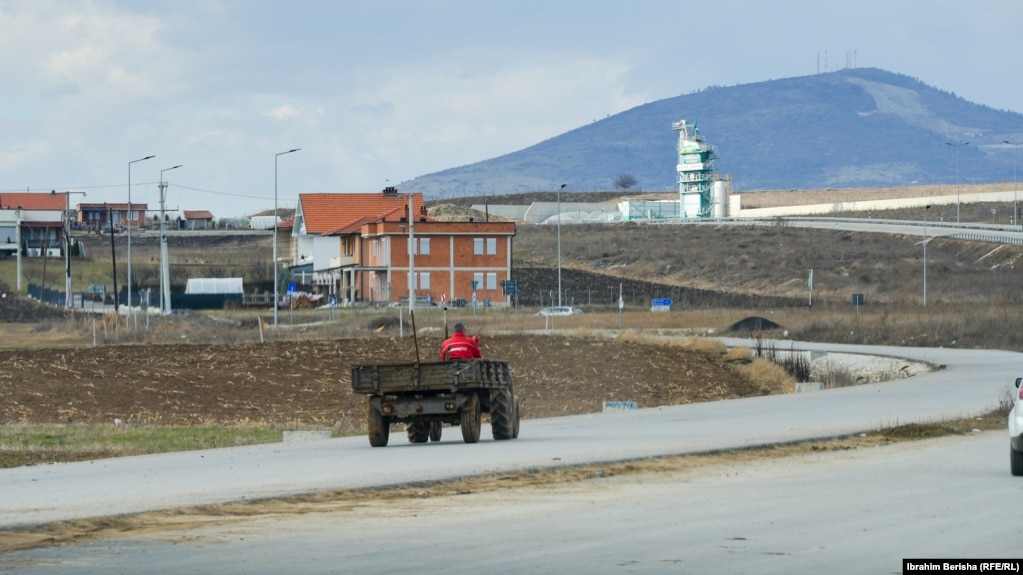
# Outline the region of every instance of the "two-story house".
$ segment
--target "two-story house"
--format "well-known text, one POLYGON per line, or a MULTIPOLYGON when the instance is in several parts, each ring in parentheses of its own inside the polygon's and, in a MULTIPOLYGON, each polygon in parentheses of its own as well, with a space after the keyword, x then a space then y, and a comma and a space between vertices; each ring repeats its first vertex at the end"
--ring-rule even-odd
POLYGON ((474 292, 478 301, 503 301, 502 282, 511 276, 511 242, 516 230, 513 222, 440 222, 428 218, 421 194, 400 194, 391 186, 378 194, 301 194, 293 231, 293 275, 303 283, 324 286, 344 305, 359 303, 377 304, 401 301, 414 290, 417 298, 428 298, 435 302, 460 299, 471 303, 474 292), (415 279, 414 285, 409 284, 410 268, 415 279), (410 239, 414 245, 413 256, 409 256, 410 239), (409 211, 414 215, 410 226, 409 211))
POLYGON ((59 256, 64 254, 68 237, 66 228, 69 203, 68 193, 44 192, 5 192, 0 195, 0 241, 5 252, 16 253, 19 239, 25 255, 30 257, 43 255, 59 256))
MULTIPOLYGON (((335 285, 339 278, 336 266, 331 261, 341 256, 341 244, 338 230, 347 229, 351 226, 399 212, 408 213, 409 195, 397 193, 395 188, 387 188, 381 193, 318 193, 300 194, 291 229, 291 249, 278 253, 285 254, 279 264, 291 268, 293 276, 302 284, 329 287, 335 285)), ((422 217, 427 217, 421 194, 414 194, 412 198, 414 211, 422 217)))
POLYGON ((410 226, 406 217, 384 219, 363 224, 359 230, 360 247, 358 264, 352 266, 349 275, 351 284, 366 302, 397 301, 408 297, 413 288, 417 298, 428 297, 432 302, 457 301, 485 303, 506 301, 502 290, 503 282, 511 278, 512 241, 515 234, 515 222, 443 222, 421 219, 410 226), (413 247, 411 256, 408 248, 410 239, 413 247), (409 283, 410 270, 415 281, 409 283))

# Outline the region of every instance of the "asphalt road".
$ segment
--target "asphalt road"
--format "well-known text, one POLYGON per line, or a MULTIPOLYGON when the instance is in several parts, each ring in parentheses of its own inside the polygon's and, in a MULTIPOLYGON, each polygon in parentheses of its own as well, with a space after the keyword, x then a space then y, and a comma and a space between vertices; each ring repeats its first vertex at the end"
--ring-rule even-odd
MULTIPOLYGON (((94 543, 11 553, 0 557, 0 568, 25 573, 282 573, 405 573, 411 564, 421 572, 478 573, 815 573, 899 573, 903 557, 1018 557, 1016 499, 1023 483, 1009 474, 1006 433, 991 433, 843 453, 710 468, 683 478, 606 479, 544 493, 486 493, 385 505, 351 512, 258 521, 207 528, 177 537, 128 536, 94 543)), ((826 391, 523 422, 519 440, 463 445, 455 428, 439 444, 409 445, 397 437, 388 448, 372 449, 362 437, 0 470, 0 530, 65 520, 354 487, 389 485, 492 472, 634 459, 659 455, 708 452, 850 434, 885 426, 981 413, 997 407, 1023 364, 1023 354, 999 351, 870 347, 823 344, 795 344, 803 348, 904 357, 946 366, 938 371, 903 380, 826 391)))

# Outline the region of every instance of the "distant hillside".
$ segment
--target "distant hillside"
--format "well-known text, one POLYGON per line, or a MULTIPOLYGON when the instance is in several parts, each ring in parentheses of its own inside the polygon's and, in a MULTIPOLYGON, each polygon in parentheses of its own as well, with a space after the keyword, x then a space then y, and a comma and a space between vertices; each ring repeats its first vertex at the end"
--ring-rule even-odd
POLYGON ((677 134, 671 124, 682 119, 696 122, 704 139, 718 150, 718 172, 731 175, 735 190, 884 187, 956 182, 956 149, 945 142, 971 142, 959 150, 959 178, 963 184, 1012 181, 1015 149, 1002 141, 1023 142, 1023 114, 980 106, 906 76, 868 67, 729 87, 710 87, 699 92, 649 103, 579 128, 511 154, 415 178, 400 185, 404 191, 422 191, 428 198, 550 190, 565 182, 572 191, 613 189, 615 177, 626 172, 637 178, 636 190, 677 190, 675 170, 677 134))

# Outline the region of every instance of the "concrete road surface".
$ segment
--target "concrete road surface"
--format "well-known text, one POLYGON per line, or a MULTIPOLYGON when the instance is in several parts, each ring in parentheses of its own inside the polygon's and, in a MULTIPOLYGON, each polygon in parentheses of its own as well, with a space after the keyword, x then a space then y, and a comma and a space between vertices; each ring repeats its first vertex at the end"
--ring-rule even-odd
POLYGON ((901 574, 902 558, 1020 557, 1018 508, 1011 504, 1023 491, 1023 481, 1008 474, 1006 438, 1001 433, 987 432, 972 436, 904 443, 892 446, 745 463, 716 465, 681 474, 600 478, 553 487, 375 502, 336 511, 224 523, 181 532, 133 535, 81 545, 26 551, 0 556, 0 571, 29 575, 72 573, 84 575, 181 573, 277 575, 283 573, 322 574, 346 573, 373 574, 444 573, 453 575, 633 573, 750 574, 901 574))
MULTIPOLYGON (((11 553, 0 557, 0 569, 15 568, 21 573, 157 573, 200 572, 399 573, 414 565, 417 571, 512 573, 560 571, 570 573, 807 573, 825 567, 836 573, 901 573, 901 556, 1008 556, 1022 554, 1010 543, 1019 524, 1012 504, 1023 483, 1009 475, 1006 433, 985 434, 815 457, 709 469, 690 477, 599 480, 539 493, 502 492, 437 499, 437 510, 418 500, 342 513, 250 522, 173 537, 137 537, 76 546, 11 553)), ((363 437, 0 470, 0 529, 22 528, 56 521, 347 488, 400 484, 485 473, 733 449, 854 433, 886 426, 980 413, 997 407, 1023 366, 1023 354, 997 351, 899 348, 777 342, 778 349, 800 348, 903 357, 945 366, 938 371, 898 381, 825 391, 524 422, 519 440, 463 445, 456 428, 447 428, 440 444, 410 445, 395 436, 390 447, 371 449, 363 437)))

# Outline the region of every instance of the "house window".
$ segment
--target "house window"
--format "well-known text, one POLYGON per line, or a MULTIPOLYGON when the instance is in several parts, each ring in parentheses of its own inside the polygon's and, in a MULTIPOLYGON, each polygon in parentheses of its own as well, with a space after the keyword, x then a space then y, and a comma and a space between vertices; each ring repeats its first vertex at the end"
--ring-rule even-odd
POLYGON ((484 238, 474 238, 474 255, 484 255, 484 238))
POLYGON ((486 274, 487 290, 492 291, 497 289, 497 273, 492 272, 486 274))
POLYGON ((487 238, 486 245, 487 243, 487 255, 497 255, 497 238, 487 238))
POLYGON ((418 279, 419 285, 417 289, 426 290, 431 289, 430 272, 418 272, 418 279))
POLYGON ((430 255, 430 238, 420 238, 419 243, 419 255, 430 255))
POLYGON ((480 272, 474 274, 474 279, 473 277, 474 285, 474 291, 484 288, 484 273, 480 272))

